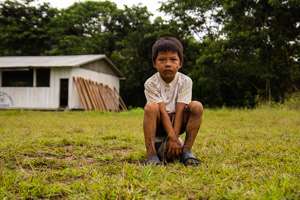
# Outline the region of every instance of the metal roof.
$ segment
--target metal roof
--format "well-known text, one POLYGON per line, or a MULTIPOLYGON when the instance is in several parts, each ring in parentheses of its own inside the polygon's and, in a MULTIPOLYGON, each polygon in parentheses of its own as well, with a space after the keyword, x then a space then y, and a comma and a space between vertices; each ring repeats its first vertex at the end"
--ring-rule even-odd
POLYGON ((124 75, 120 72, 118 68, 103 54, 97 54, 93 55, 75 55, 53 56, 8 56, 0 57, 0 69, 18 68, 39 67, 79 67, 86 64, 94 61, 103 59, 113 71, 117 74, 120 79, 125 79, 124 75))

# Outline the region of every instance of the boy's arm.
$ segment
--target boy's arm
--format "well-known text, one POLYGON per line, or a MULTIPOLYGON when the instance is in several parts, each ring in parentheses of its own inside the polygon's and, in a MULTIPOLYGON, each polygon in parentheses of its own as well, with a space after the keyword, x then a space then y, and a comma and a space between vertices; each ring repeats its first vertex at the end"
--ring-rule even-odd
POLYGON ((181 146, 177 136, 175 132, 169 117, 166 111, 166 110, 165 106, 163 102, 159 103, 158 103, 160 111, 161 117, 161 121, 165 130, 167 133, 169 138, 168 143, 168 152, 167 152, 169 157, 179 156, 182 152, 181 146))
POLYGON ((165 130, 168 135, 169 139, 174 140, 178 139, 177 138, 176 135, 172 126, 172 124, 168 115, 166 111, 166 110, 165 106, 163 102, 159 102, 161 103, 158 103, 161 117, 161 121, 165 130))
POLYGON ((191 78, 186 76, 184 76, 184 78, 181 89, 180 90, 178 93, 178 97, 177 99, 175 116, 174 123, 174 129, 177 136, 178 137, 180 133, 180 130, 182 126, 183 120, 183 116, 186 105, 187 105, 191 102, 192 96, 192 89, 193 83, 191 78))
POLYGON ((186 104, 185 103, 177 102, 176 105, 176 110, 174 122, 174 131, 177 138, 178 138, 178 137, 180 133, 181 128, 183 121, 183 113, 186 106, 186 104))

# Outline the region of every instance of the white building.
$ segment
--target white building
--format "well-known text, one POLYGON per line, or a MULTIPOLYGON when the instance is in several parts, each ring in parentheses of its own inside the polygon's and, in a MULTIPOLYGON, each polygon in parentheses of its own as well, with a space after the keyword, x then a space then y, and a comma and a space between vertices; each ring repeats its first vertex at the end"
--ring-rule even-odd
POLYGON ((120 79, 125 79, 124 75, 117 68, 105 55, 73 55, 71 56, 14 56, 0 57, 0 109, 39 109, 44 110, 71 109, 84 109, 77 90, 72 77, 80 77, 107 85, 111 88, 115 88, 119 92, 120 79))

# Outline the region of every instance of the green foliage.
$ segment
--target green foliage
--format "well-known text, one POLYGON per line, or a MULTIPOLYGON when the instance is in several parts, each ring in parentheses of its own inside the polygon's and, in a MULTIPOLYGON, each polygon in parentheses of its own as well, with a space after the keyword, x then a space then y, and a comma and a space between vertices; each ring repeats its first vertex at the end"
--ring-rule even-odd
POLYGON ((21 55, 39 55, 43 52, 48 50, 51 48, 50 37, 48 30, 50 29, 50 22, 52 18, 56 16, 58 12, 56 9, 50 7, 49 4, 45 3, 37 7, 29 6, 30 1, 25 1, 24 4, 20 3, 16 1, 5 0, 4 2, 0 2, 0 56, 21 55))
POLYGON ((276 108, 274 109, 279 109, 296 110, 300 110, 300 93, 298 92, 297 92, 290 95, 285 99, 284 103, 270 102, 268 102, 262 101, 258 103, 257 108, 262 108, 267 109, 267 108, 271 109, 276 108))
POLYGON ((299 136, 299 124, 300 114, 298 110, 278 106, 273 108, 269 107, 261 107, 257 109, 231 109, 225 108, 212 110, 204 109, 203 123, 194 145, 193 152, 202 161, 202 165, 185 167, 182 163, 177 161, 164 166, 140 166, 142 162, 146 159, 142 124, 143 118, 142 109, 134 109, 128 112, 117 113, 83 112, 66 112, 0 111, 0 132, 1 136, 0 151, 0 199, 7 199, 299 199, 300 184, 299 179, 300 170, 299 155, 300 151, 299 136))
POLYGON ((282 104, 285 108, 290 109, 296 110, 300 110, 300 93, 298 92, 291 95, 292 96, 287 97, 284 103, 285 104, 282 104))
MULTIPOLYGON (((114 3, 107 1, 102 2, 88 1, 76 3, 66 9, 61 10, 58 16, 52 19, 52 26, 56 28, 49 30, 52 36, 53 50, 44 53, 57 55, 68 54, 91 54, 100 53, 104 54, 113 50, 114 50, 114 43, 111 41, 116 38, 112 38, 115 27, 118 22, 117 18, 119 11, 114 3)), ((114 37, 120 36, 118 34, 114 37)))
POLYGON ((300 73, 299 34, 300 4, 298 0, 264 0, 260 1, 252 0, 221 1, 211 0, 194 1, 188 0, 170 0, 162 4, 160 10, 168 15, 171 19, 165 20, 160 17, 150 21, 151 14, 146 8, 139 5, 118 9, 115 3, 108 1, 89 1, 77 2, 65 9, 57 10, 45 3, 36 7, 30 6, 31 0, 22 3, 12 0, 0 1, 0 56, 21 55, 65 55, 88 54, 106 54, 123 73, 127 80, 121 83, 121 95, 127 105, 134 107, 143 107, 145 103, 144 90, 143 85, 147 78, 156 72, 152 65, 151 56, 151 48, 157 38, 161 36, 174 36, 182 42, 184 47, 184 65, 180 71, 192 77, 194 83, 193 98, 200 101, 206 106, 223 106, 254 107, 260 101, 267 101, 283 102, 288 95, 299 90, 300 73))
POLYGON ((195 97, 200 100, 206 105, 228 105, 252 107, 256 104, 258 98, 277 101, 282 101, 287 93, 298 91, 300 85, 299 66, 299 31, 300 5, 299 1, 258 1, 250 0, 246 1, 242 0, 238 1, 194 1, 172 0, 163 5, 162 9, 172 15, 181 24, 186 24, 191 33, 198 35, 204 32, 206 32, 202 39, 196 68, 189 73, 192 76, 196 86, 194 89, 196 92, 195 97), (188 20, 192 24, 186 23, 188 20), (197 26, 192 25, 196 22, 197 26))

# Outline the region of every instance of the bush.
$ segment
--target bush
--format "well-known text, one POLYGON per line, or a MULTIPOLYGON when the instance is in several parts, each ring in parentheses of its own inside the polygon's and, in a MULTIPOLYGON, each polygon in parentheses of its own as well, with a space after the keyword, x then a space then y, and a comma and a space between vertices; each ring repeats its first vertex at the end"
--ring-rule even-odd
POLYGON ((280 103, 273 101, 270 102, 266 101, 261 101, 257 104, 256 108, 277 108, 281 109, 296 110, 300 110, 300 92, 297 92, 290 95, 288 95, 282 103, 280 103))
POLYGON ((297 93, 294 93, 287 98, 282 105, 285 108, 295 110, 300 110, 300 92, 295 92, 297 93))

